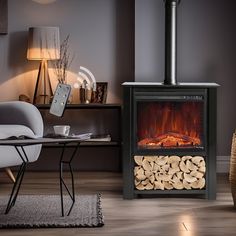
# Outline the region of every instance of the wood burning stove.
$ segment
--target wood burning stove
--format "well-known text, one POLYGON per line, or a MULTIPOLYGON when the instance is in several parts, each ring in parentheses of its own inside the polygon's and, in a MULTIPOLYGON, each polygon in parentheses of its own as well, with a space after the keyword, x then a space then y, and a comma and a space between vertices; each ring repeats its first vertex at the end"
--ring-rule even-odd
POLYGON ((165 4, 165 19, 166 23, 165 32, 165 74, 164 83, 124 83, 123 136, 123 166, 124 186, 123 193, 125 199, 131 199, 140 194, 189 194, 202 195, 209 199, 215 199, 216 195, 216 89, 218 85, 214 83, 177 83, 176 76, 177 63, 176 59, 177 49, 177 7, 181 0, 164 0, 165 4))
POLYGON ((124 91, 123 128, 123 164, 124 186, 124 198, 131 199, 140 194, 190 194, 201 195, 210 199, 215 199, 216 193, 216 89, 218 85, 214 83, 180 83, 176 85, 166 85, 159 83, 129 83, 123 83, 124 91))

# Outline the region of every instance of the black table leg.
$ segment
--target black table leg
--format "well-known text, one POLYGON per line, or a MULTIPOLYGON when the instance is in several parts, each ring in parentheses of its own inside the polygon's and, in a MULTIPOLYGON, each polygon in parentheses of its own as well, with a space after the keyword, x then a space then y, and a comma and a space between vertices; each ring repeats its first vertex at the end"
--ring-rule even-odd
POLYGON ((65 189, 70 197, 72 201, 72 203, 69 210, 67 214, 67 216, 69 216, 74 205, 75 201, 75 197, 74 182, 73 169, 72 171, 71 163, 77 151, 80 144, 81 143, 77 143, 77 144, 69 160, 68 161, 64 161, 64 156, 66 145, 64 142, 62 152, 61 154, 59 167, 60 169, 60 188, 61 204, 61 208, 62 216, 64 216, 64 209, 63 192, 63 185, 65 189), (63 165, 66 164, 69 166, 69 169, 71 177, 71 191, 69 188, 66 184, 63 178, 63 165))
POLYGON ((14 205, 16 201, 21 185, 24 175, 27 163, 28 163, 28 158, 24 149, 22 146, 18 147, 19 146, 15 146, 15 148, 18 154, 22 160, 22 163, 18 172, 15 183, 14 184, 11 193, 7 206, 6 211, 5 209, 5 214, 8 214, 11 209, 14 205), (21 151, 23 152, 20 152, 19 148, 21 148, 21 151))

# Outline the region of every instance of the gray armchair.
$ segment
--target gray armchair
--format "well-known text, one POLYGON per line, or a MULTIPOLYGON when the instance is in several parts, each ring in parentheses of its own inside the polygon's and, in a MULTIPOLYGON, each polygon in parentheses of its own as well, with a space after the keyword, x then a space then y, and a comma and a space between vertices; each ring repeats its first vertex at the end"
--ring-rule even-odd
MULTIPOLYGON (((36 107, 31 104, 23 102, 17 101, 13 101, 11 102, 0 102, 0 139, 7 138, 11 136, 18 136, 23 135, 33 137, 43 137, 43 121, 40 113, 36 107)), ((5 168, 7 173, 9 177, 14 178, 9 168, 8 167, 20 165, 22 164, 22 160, 18 156, 14 147, 0 146, 0 168, 5 168)), ((33 162, 37 160, 39 156, 41 149, 41 145, 32 145, 34 146, 29 146, 25 148, 29 159, 29 162, 33 162)))

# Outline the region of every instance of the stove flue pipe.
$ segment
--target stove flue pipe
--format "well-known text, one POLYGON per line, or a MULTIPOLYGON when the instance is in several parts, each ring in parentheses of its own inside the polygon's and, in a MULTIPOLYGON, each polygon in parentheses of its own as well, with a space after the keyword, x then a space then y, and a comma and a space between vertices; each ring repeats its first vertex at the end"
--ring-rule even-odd
POLYGON ((177 84, 177 78, 176 80, 177 74, 177 5, 179 4, 180 0, 164 0, 165 4, 165 75, 164 84, 169 85, 173 85, 177 84))

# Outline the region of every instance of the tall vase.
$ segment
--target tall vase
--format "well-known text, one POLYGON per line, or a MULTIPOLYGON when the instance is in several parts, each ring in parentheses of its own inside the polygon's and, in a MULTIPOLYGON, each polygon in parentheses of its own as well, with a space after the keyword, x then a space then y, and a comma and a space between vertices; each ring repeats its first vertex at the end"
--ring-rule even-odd
POLYGON ((232 196, 233 198, 235 208, 236 206, 236 133, 234 133, 232 139, 231 153, 230 168, 229 179, 231 187, 232 196))

